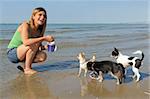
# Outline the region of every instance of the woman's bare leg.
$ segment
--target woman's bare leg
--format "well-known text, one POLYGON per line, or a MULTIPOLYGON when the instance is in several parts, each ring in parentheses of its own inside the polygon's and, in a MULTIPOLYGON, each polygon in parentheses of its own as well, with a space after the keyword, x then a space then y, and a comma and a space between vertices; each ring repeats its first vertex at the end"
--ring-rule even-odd
MULTIPOLYGON (((33 63, 37 63, 45 61, 47 57, 46 53, 42 51, 38 51, 35 56, 33 62, 33 63)), ((26 64, 24 62, 20 62, 20 64, 21 66, 18 66, 17 68, 22 71, 24 72, 24 68, 23 69, 22 66, 25 67, 23 66, 26 64)))
POLYGON ((33 60, 37 51, 37 48, 32 46, 29 47, 31 48, 27 51, 25 61, 24 73, 27 74, 32 74, 36 73, 36 71, 32 69, 32 66, 33 60))
POLYGON ((25 59, 27 51, 31 48, 28 46, 26 46, 22 44, 23 45, 20 45, 17 49, 17 55, 18 59, 22 61, 23 60, 25 59))
POLYGON ((39 45, 37 44, 30 46, 26 46, 22 45, 17 48, 17 54, 19 59, 21 60, 25 60, 24 71, 25 74, 32 74, 36 73, 36 71, 32 69, 32 63, 38 49, 39 45))

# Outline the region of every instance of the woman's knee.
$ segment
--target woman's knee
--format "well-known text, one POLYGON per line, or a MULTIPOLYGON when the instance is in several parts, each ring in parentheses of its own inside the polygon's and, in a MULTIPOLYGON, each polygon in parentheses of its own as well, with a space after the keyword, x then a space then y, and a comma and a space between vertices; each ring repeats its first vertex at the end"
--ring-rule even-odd
POLYGON ((18 47, 17 50, 17 56, 19 59, 20 60, 24 60, 24 59, 26 55, 26 54, 30 48, 29 46, 22 45, 18 47))
POLYGON ((35 44, 36 45, 32 45, 28 46, 30 51, 36 52, 38 50, 39 46, 35 44))

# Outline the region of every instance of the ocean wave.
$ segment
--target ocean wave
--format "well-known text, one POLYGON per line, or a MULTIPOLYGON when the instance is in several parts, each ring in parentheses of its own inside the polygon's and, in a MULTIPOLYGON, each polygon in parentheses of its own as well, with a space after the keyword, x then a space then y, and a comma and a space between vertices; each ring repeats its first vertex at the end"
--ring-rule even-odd
POLYGON ((40 66, 34 67, 33 68, 39 71, 48 71, 59 70, 63 70, 77 68, 79 67, 78 62, 79 61, 73 60, 70 60, 66 61, 62 61, 50 64, 45 64, 40 66))
POLYGON ((84 30, 72 29, 55 29, 51 30, 46 30, 46 33, 62 33, 75 32, 82 31, 84 30))

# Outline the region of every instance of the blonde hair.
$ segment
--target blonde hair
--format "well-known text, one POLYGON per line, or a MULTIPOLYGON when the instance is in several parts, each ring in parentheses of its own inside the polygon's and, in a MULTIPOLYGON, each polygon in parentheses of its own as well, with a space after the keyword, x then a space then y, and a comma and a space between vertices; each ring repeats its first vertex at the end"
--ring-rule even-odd
POLYGON ((46 19, 44 24, 40 26, 39 26, 38 30, 39 29, 41 34, 39 35, 42 36, 43 36, 46 28, 47 20, 47 14, 45 9, 41 7, 39 7, 35 8, 32 12, 32 14, 30 18, 29 23, 31 27, 35 27, 33 16, 35 16, 35 14, 41 11, 44 11, 45 13, 45 17, 46 19))

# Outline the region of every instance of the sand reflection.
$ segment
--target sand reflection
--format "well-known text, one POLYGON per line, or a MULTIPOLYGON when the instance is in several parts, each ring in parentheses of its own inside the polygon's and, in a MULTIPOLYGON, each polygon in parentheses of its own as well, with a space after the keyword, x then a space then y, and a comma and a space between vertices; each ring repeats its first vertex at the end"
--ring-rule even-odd
POLYGON ((107 81, 105 81, 101 83, 95 80, 84 78, 80 78, 80 89, 81 87, 80 95, 84 97, 85 96, 90 96, 99 97, 105 99, 105 98, 108 99, 108 98, 117 99, 128 97, 130 97, 132 99, 136 98, 139 99, 142 97, 146 99, 149 97, 145 95, 139 84, 134 83, 128 84, 116 85, 115 81, 111 80, 107 81))
POLYGON ((102 83, 100 83, 95 80, 93 80, 85 78, 80 78, 80 82, 81 92, 80 90, 81 94, 80 92, 81 96, 85 96, 90 94, 94 96, 105 96, 107 93, 107 96, 112 93, 105 88, 104 87, 102 83))
POLYGON ((42 98, 46 99, 49 98, 56 99, 56 98, 53 94, 49 89, 44 79, 41 78, 37 75, 30 76, 26 75, 19 75, 17 78, 9 82, 7 86, 5 86, 5 93, 4 91, 2 96, 6 98, 7 97, 9 99, 44 99, 42 98))

